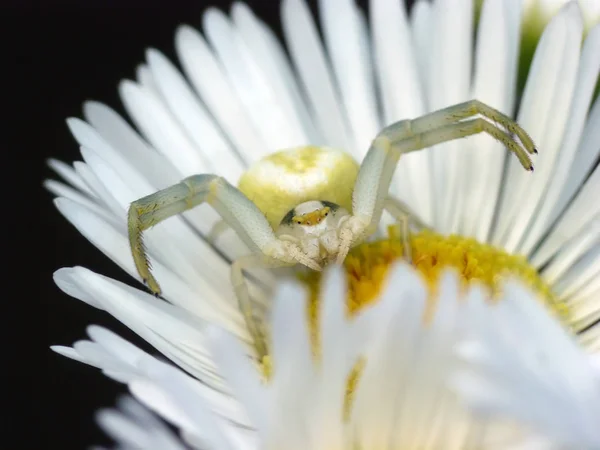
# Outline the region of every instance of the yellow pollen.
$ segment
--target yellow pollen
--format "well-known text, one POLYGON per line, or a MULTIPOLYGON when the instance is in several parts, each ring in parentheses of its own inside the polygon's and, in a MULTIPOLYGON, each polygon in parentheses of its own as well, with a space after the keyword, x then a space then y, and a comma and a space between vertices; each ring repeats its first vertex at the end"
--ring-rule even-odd
MULTIPOLYGON (((424 231, 411 235, 408 240, 410 247, 411 263, 420 273, 426 281, 431 293, 430 300, 434 301, 439 278, 444 269, 451 268, 457 270, 465 287, 472 282, 479 282, 491 289, 491 301, 498 297, 502 280, 509 276, 513 276, 538 294, 553 312, 564 318, 568 312, 565 305, 554 296, 550 288, 541 278, 535 268, 531 266, 523 256, 508 254, 502 249, 478 242, 474 239, 455 235, 445 236, 429 231, 424 231)), ((348 312, 350 316, 377 299, 391 263, 404 257, 403 242, 395 225, 389 229, 389 238, 362 244, 353 249, 346 258, 344 266, 349 282, 348 303, 348 312)), ((300 276, 310 289, 310 312, 311 328, 315 331, 318 307, 318 295, 321 276, 321 272, 310 272, 300 276)))
MULTIPOLYGON (((491 289, 490 301, 495 301, 501 293, 501 281, 510 275, 519 280, 537 294, 553 313, 566 323, 569 312, 564 302, 560 301, 551 291, 550 287, 542 280, 535 268, 531 266, 523 256, 509 254, 499 248, 457 235, 445 236, 429 231, 424 231, 410 235, 408 239, 410 246, 411 263, 426 280, 430 293, 424 319, 425 325, 435 309, 436 291, 440 277, 444 269, 453 268, 460 274, 463 287, 467 287, 471 282, 478 282, 491 289)), ((348 279, 348 288, 347 311, 350 318, 364 307, 376 301, 380 293, 389 268, 394 262, 404 258, 403 240, 397 226, 391 226, 389 230, 389 237, 359 245, 351 251, 344 262, 344 266, 348 279)), ((313 350, 317 363, 319 359, 318 315, 321 273, 312 271, 299 275, 301 281, 307 285, 310 294, 308 312, 313 350)), ((359 360, 349 375, 344 415, 346 419, 350 411, 354 388, 359 380, 365 361, 359 360)), ((271 376, 273 369, 268 355, 262 362, 262 367, 267 379, 271 376)))

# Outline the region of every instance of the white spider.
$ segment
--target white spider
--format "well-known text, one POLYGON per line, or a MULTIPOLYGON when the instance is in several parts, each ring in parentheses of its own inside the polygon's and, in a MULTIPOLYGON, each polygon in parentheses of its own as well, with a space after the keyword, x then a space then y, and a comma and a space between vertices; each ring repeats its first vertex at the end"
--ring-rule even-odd
POLYGON ((351 248, 376 231, 383 209, 406 223, 407 218, 420 223, 403 204, 388 196, 389 186, 398 161, 402 154, 426 148, 448 141, 484 132, 501 142, 515 154, 526 170, 533 170, 528 153, 537 153, 533 142, 526 132, 509 117, 475 99, 433 112, 413 120, 405 120, 389 125, 377 135, 361 165, 352 192, 352 211, 320 198, 304 202, 292 208, 276 229, 272 227, 262 211, 239 190, 217 175, 205 174, 191 176, 179 183, 133 202, 130 207, 128 217, 128 229, 131 248, 137 270, 152 292, 160 295, 160 287, 151 273, 142 238, 142 232, 161 221, 206 202, 213 206, 229 226, 233 228, 253 252, 249 255, 241 257, 232 264, 231 272, 232 282, 259 356, 263 356, 267 350, 252 317, 250 297, 243 276, 243 270, 254 267, 271 268, 300 264, 317 271, 330 262, 342 263, 351 248))

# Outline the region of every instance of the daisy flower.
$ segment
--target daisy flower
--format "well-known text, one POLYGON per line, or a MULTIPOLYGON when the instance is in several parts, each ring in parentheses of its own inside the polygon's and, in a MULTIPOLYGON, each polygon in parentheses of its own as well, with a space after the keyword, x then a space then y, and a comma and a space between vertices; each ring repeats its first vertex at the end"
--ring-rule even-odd
MULTIPOLYGON (((525 0, 523 6, 524 24, 529 27, 531 25, 541 30, 565 3, 565 0, 525 0)), ((584 26, 587 30, 597 24, 600 19, 600 4, 594 0, 577 0, 583 14, 584 26)))
MULTIPOLYGON (((136 81, 122 81, 119 92, 136 130, 106 105, 90 101, 84 105, 85 120, 69 119, 68 124, 81 149, 83 163, 49 162, 68 184, 49 180, 47 187, 57 195, 56 207, 80 232, 134 278, 139 280, 127 242, 126 212, 130 202, 198 173, 218 173, 234 185, 251 164, 279 149, 311 144, 340 148, 360 162, 372 138, 387 124, 474 98, 517 118, 539 147, 534 174, 524 172, 499 144, 484 136, 444 144, 401 158, 392 191, 435 230, 411 235, 411 261, 434 294, 440 290, 445 267, 459 270, 461 283, 480 282, 501 297, 501 281, 507 273, 514 276, 574 334, 587 352, 600 350, 600 203, 593 197, 599 188, 600 101, 592 97, 600 69, 600 26, 592 27, 583 41, 583 20, 577 2, 567 3, 546 26, 537 46, 522 96, 517 99, 516 86, 521 10, 517 1, 485 0, 475 32, 472 2, 457 1, 416 2, 409 17, 397 0, 372 0, 368 17, 349 0, 329 0, 319 3, 323 41, 303 0, 284 0, 281 6, 285 45, 241 2, 233 5, 230 16, 210 8, 203 17, 204 35, 185 25, 176 32, 176 48, 184 75, 156 49, 148 50, 146 62, 139 67, 136 81)), ((216 366, 207 341, 206 326, 214 323, 246 342, 249 337, 229 280, 230 262, 248 251, 233 235, 214 246, 205 239, 219 217, 205 205, 162 223, 148 232, 146 242, 156 276, 161 282, 163 299, 80 267, 58 269, 55 283, 66 293, 114 315, 182 369, 202 382, 195 385, 221 416, 239 425, 260 427, 243 414, 216 366)), ((392 261, 407 253, 394 235, 357 247, 343 265, 349 275, 347 306, 354 315, 376 302, 392 261)), ((122 363, 137 365, 138 353, 121 341, 121 365, 104 366, 106 348, 81 343, 60 353, 100 366, 110 376, 130 382, 122 363)), ((320 341, 321 281, 317 274, 302 279, 308 288, 309 327, 313 342, 320 341)), ((252 295, 268 308, 272 277, 261 274, 252 279, 252 295)), ((425 311, 433 319, 446 302, 436 295, 425 311)), ((268 378, 273 360, 259 361, 268 378)), ((273 338, 271 359, 276 360, 277 340, 273 338)))
POLYGON ((84 361, 103 369, 106 374, 128 384, 134 396, 182 430, 180 440, 150 413, 130 399, 119 404, 117 409, 100 412, 99 424, 121 447, 150 449, 171 448, 325 449, 374 448, 456 449, 475 448, 597 448, 600 444, 600 377, 578 344, 546 310, 537 297, 519 282, 508 282, 496 303, 489 303, 489 291, 481 286, 461 288, 462 276, 454 271, 445 271, 440 280, 437 297, 438 306, 423 326, 423 317, 427 317, 429 286, 417 270, 405 264, 391 266, 384 289, 374 304, 360 311, 350 321, 347 315, 347 281, 339 267, 327 273, 320 293, 319 358, 313 357, 313 332, 306 319, 307 295, 302 285, 284 282, 276 292, 271 320, 273 372, 264 384, 264 372, 248 359, 245 346, 229 334, 214 328, 205 333, 216 362, 242 408, 232 415, 231 403, 207 397, 206 386, 174 367, 147 354, 107 330, 96 326, 88 328, 91 340, 78 343, 74 349, 84 361), (455 391, 462 393, 472 407, 472 412, 465 408, 455 391), (466 364, 460 364, 454 354, 456 347, 466 364), (252 429, 245 428, 243 421, 247 415, 252 429))

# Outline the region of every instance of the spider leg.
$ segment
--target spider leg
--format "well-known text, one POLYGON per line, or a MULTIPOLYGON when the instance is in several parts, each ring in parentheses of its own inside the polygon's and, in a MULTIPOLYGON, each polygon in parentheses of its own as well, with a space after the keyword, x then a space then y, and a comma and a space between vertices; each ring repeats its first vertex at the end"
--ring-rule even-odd
POLYGON ((286 258, 286 254, 262 212, 246 197, 224 179, 215 175, 201 174, 188 177, 177 184, 132 202, 128 214, 128 231, 131 250, 137 270, 152 292, 160 294, 160 286, 152 275, 143 240, 143 231, 170 217, 174 216, 205 202, 211 204, 223 218, 238 234, 254 253, 277 253, 277 257, 286 258))
MULTIPOLYGON (((405 122, 409 123, 408 134, 405 127, 397 128, 396 124, 392 124, 385 128, 380 134, 386 133, 393 141, 403 140, 411 135, 415 135, 429 131, 479 115, 488 120, 493 127, 503 131, 511 137, 514 135, 518 137, 522 145, 522 149, 531 154, 537 153, 534 142, 528 134, 518 123, 508 116, 493 108, 477 100, 471 100, 444 108, 405 122)), ((458 136, 447 140, 453 140, 463 136, 458 136)), ((503 140, 493 136, 498 140, 503 140)), ((519 157, 519 152, 515 154, 519 157)), ((528 170, 528 166, 523 166, 528 170)), ((507 147, 506 142, 503 142, 507 147)), ((509 150, 514 150, 509 147, 509 150)))
POLYGON ((429 229, 430 227, 413 211, 412 211, 408 205, 396 198, 388 195, 384 201, 383 208, 391 214, 396 220, 400 221, 406 218, 409 225, 412 223, 419 229, 429 229))
POLYGON ((410 237, 410 227, 411 223, 422 229, 428 229, 429 227, 405 204, 401 201, 391 196, 387 196, 384 202, 383 209, 387 211, 393 218, 397 220, 401 228, 401 236, 403 248, 403 256, 406 261, 411 262, 412 260, 410 237))
POLYGON ((398 161, 402 154, 416 151, 445 142, 481 133, 485 133, 504 144, 519 160, 526 170, 534 170, 528 154, 537 153, 534 143, 525 131, 514 120, 477 100, 473 100, 436 111, 412 120, 406 120, 395 123, 383 129, 374 140, 361 166, 354 188, 352 219, 347 221, 350 230, 343 230, 338 261, 343 261, 352 243, 361 240, 365 236, 374 232, 380 220, 391 181, 398 161), (484 117, 469 118, 479 115, 484 117), (512 137, 517 136, 518 140, 512 137))
POLYGON ((249 254, 241 257, 234 261, 231 267, 231 278, 238 303, 254 345, 259 361, 267 354, 267 344, 265 338, 265 327, 262 318, 257 318, 254 312, 253 304, 246 281, 245 282, 243 271, 250 268, 261 268, 266 269, 290 266, 294 264, 286 263, 261 254, 249 254))
POLYGON ((215 244, 220 235, 226 231, 230 228, 226 221, 222 220, 222 219, 214 223, 209 232, 206 236, 207 241, 212 244, 215 244))

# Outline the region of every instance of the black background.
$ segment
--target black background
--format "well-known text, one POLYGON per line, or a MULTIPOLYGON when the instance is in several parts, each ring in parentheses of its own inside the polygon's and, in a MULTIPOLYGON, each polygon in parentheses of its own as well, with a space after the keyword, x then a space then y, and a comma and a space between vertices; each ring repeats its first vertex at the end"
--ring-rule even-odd
MULTIPOLYGON (((19 196, 19 202, 6 198, 17 218, 6 221, 12 230, 7 240, 11 266, 3 272, 6 287, 19 283, 20 290, 5 289, 5 300, 10 306, 3 319, 6 347, 12 348, 15 367, 4 371, 9 403, 16 400, 15 409, 7 412, 11 418, 2 425, 5 443, 12 441, 11 434, 20 440, 9 448, 29 448, 41 438, 54 448, 79 449, 95 444, 109 445, 110 441, 96 426, 93 416, 98 407, 111 407, 120 393, 126 392, 125 387, 104 377, 98 370, 67 359, 50 351, 48 345, 69 345, 86 337, 85 330, 90 323, 104 325, 147 350, 147 346, 112 317, 62 293, 52 282, 52 273, 61 267, 79 265, 130 283, 123 272, 82 237, 54 208, 51 195, 40 186, 44 178, 57 178, 45 164, 46 159, 52 157, 68 162, 81 159, 78 146, 65 125, 65 118, 72 116, 81 117, 81 104, 87 100, 98 100, 125 114, 116 91, 119 79, 135 77, 135 67, 143 61, 145 48, 156 47, 177 63, 174 50, 174 33, 177 25, 184 23, 200 28, 202 11, 211 5, 227 10, 232 2, 215 0, 177 1, 53 1, 42 7, 15 1, 1 7, 3 61, 0 65, 3 78, 8 77, 3 94, 5 101, 2 128, 10 140, 3 139, 5 193, 19 196), (30 295, 31 271, 34 262, 41 265, 39 295, 30 295), (30 199, 39 194, 40 219, 33 214, 30 199), (40 370, 43 362, 27 352, 29 342, 41 355, 48 369, 40 370), (46 322, 47 339, 40 337, 46 322), (10 311, 16 307, 17 319, 10 311)), ((273 27, 281 36, 278 1, 250 0, 249 4, 258 16, 273 27)), ((309 4, 315 13, 315 0, 309 4)))

